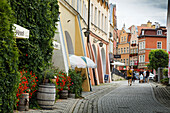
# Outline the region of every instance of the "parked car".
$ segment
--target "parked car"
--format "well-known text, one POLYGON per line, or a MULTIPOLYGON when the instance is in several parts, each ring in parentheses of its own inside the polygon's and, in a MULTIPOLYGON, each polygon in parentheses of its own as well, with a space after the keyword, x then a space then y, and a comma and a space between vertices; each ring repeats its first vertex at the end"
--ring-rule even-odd
POLYGON ((150 73, 149 78, 151 80, 153 80, 155 76, 154 74, 150 73))

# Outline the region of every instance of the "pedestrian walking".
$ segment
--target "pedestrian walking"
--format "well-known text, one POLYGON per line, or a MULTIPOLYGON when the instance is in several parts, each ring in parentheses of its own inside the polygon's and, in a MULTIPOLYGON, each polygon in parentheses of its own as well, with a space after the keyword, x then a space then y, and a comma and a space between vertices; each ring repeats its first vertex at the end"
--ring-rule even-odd
POLYGON ((130 81, 130 87, 132 84, 132 79, 133 73, 130 67, 129 67, 127 71, 127 75, 128 83, 128 86, 130 81))
POLYGON ((148 68, 146 72, 145 82, 149 83, 149 76, 150 72, 148 68))
POLYGON ((133 73, 132 80, 134 84, 136 77, 135 71, 133 71, 133 73))
POLYGON ((143 73, 142 68, 139 73, 140 79, 140 83, 143 83, 143 75, 144 77, 143 73))
POLYGON ((145 82, 146 73, 146 69, 144 69, 143 76, 143 80, 144 84, 146 81, 145 82))

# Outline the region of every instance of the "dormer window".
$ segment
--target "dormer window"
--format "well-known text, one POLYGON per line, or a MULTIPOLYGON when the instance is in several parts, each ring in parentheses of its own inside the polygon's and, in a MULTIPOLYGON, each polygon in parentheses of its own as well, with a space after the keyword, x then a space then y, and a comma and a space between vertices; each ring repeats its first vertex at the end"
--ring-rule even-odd
POLYGON ((142 30, 142 35, 144 35, 144 30, 142 30))
POLYGON ((162 30, 157 30, 157 35, 162 35, 162 30))

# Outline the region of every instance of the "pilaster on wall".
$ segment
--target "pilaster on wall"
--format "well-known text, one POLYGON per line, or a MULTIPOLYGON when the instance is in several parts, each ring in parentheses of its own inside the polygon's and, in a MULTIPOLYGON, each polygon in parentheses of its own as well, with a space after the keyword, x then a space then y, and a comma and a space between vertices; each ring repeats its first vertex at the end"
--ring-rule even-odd
POLYGON ((102 59, 101 54, 101 50, 98 44, 97 48, 98 50, 97 63, 97 68, 98 72, 99 80, 100 83, 104 83, 104 77, 103 74, 104 76, 103 69, 102 61, 101 57, 102 59))

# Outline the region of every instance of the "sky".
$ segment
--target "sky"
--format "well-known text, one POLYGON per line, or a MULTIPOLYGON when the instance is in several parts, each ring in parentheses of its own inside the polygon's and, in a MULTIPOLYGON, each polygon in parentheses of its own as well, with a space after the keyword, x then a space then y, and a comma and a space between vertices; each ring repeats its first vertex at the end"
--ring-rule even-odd
POLYGON ((167 14, 168 0, 110 0, 109 2, 113 4, 116 4, 116 8, 117 22, 117 28, 120 30, 123 26, 124 23, 125 25, 125 27, 128 28, 132 25, 134 25, 138 26, 142 24, 146 24, 148 21, 149 19, 152 23, 159 22, 161 26, 166 26, 167 20, 167 14))

